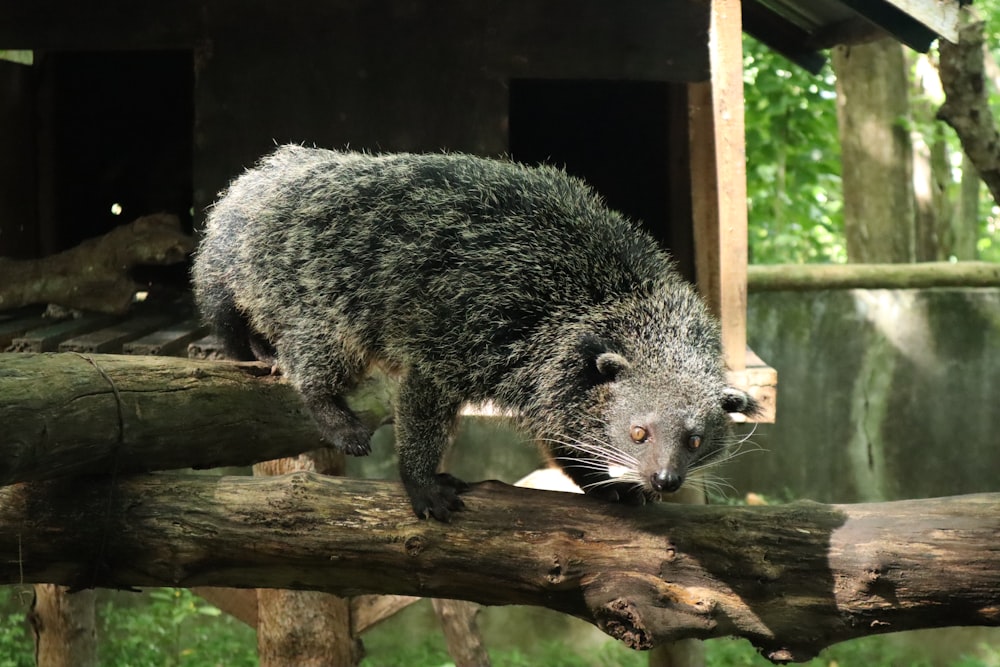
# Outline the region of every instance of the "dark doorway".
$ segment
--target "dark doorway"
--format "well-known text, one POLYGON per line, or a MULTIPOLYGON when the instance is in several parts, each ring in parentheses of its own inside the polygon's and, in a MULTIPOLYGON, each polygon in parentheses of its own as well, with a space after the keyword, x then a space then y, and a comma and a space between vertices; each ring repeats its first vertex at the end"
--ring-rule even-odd
POLYGON ((693 276, 691 249, 690 181, 688 168, 686 87, 665 82, 564 80, 514 80, 510 82, 509 147, 512 159, 529 164, 546 163, 564 167, 570 173, 586 180, 604 197, 610 207, 641 223, 662 244, 673 252, 682 272, 689 277, 693 276))
POLYGON ((193 107, 194 72, 192 51, 121 51, 113 52, 47 52, 37 61, 40 123, 38 129, 41 245, 44 255, 65 249, 148 213, 165 212, 177 214, 190 230, 192 201, 193 107))

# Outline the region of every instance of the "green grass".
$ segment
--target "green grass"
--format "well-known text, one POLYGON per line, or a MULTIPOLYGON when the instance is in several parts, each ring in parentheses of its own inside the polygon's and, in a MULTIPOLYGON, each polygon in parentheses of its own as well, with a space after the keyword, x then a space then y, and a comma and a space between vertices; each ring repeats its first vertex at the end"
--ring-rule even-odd
MULTIPOLYGON (((136 594, 101 591, 98 604, 100 664, 109 667, 254 667, 257 663, 255 632, 184 589, 163 588, 136 594)), ((649 662, 647 653, 633 651, 611 640, 581 655, 561 642, 554 641, 528 647, 489 651, 494 667, 645 667, 649 662)), ((912 657, 913 649, 907 651, 905 643, 872 637, 836 645, 805 665, 809 667, 937 667, 942 664, 912 657)), ((30 587, 0 587, 0 667, 34 667, 33 644, 25 618, 31 599, 30 587)), ((383 647, 362 662, 363 667, 449 667, 454 664, 445 649, 441 633, 425 633, 419 641, 383 647)), ((709 667, 766 667, 771 665, 744 640, 718 639, 705 642, 706 662, 709 667)), ((971 650, 959 651, 947 667, 1000 667, 1000 648, 979 647, 980 658, 970 656, 971 650)))

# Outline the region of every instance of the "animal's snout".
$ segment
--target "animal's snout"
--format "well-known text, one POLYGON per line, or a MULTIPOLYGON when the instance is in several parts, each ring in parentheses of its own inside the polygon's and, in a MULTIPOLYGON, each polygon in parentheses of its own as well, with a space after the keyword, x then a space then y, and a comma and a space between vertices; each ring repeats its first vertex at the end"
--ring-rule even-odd
POLYGON ((651 474, 650 477, 651 486, 658 492, 664 492, 671 493, 677 491, 682 485, 684 481, 684 476, 675 472, 666 469, 662 469, 651 474))

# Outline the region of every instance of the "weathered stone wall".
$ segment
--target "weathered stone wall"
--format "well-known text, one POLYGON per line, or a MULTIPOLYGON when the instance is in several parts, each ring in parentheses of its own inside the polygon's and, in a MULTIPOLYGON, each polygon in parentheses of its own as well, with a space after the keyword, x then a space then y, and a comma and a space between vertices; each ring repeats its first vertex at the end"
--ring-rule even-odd
POLYGON ((723 471, 740 493, 751 490, 777 496, 808 497, 825 503, 936 496, 999 490, 1000 482, 1000 289, 932 289, 928 290, 858 290, 794 293, 764 293, 750 295, 748 318, 749 345, 779 373, 777 424, 760 426, 752 439, 768 451, 742 457, 723 471))

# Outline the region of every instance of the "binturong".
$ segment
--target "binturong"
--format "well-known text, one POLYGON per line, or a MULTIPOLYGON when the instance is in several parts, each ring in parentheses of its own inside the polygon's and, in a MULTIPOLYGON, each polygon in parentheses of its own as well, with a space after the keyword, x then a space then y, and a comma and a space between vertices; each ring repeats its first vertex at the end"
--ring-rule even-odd
POLYGON ((463 404, 489 401, 516 414, 519 423, 587 494, 636 504, 679 489, 691 471, 719 457, 730 440, 728 413, 756 414, 758 404, 744 392, 726 385, 719 328, 693 289, 674 271, 670 258, 646 232, 606 206, 586 184, 561 170, 456 154, 366 154, 284 145, 233 181, 211 209, 192 273, 199 308, 234 358, 272 360, 303 397, 326 442, 354 456, 370 453, 370 433, 347 407, 343 396, 377 364, 400 379, 394 410, 399 471, 417 516, 446 520, 461 507, 466 483, 438 469, 463 404))

